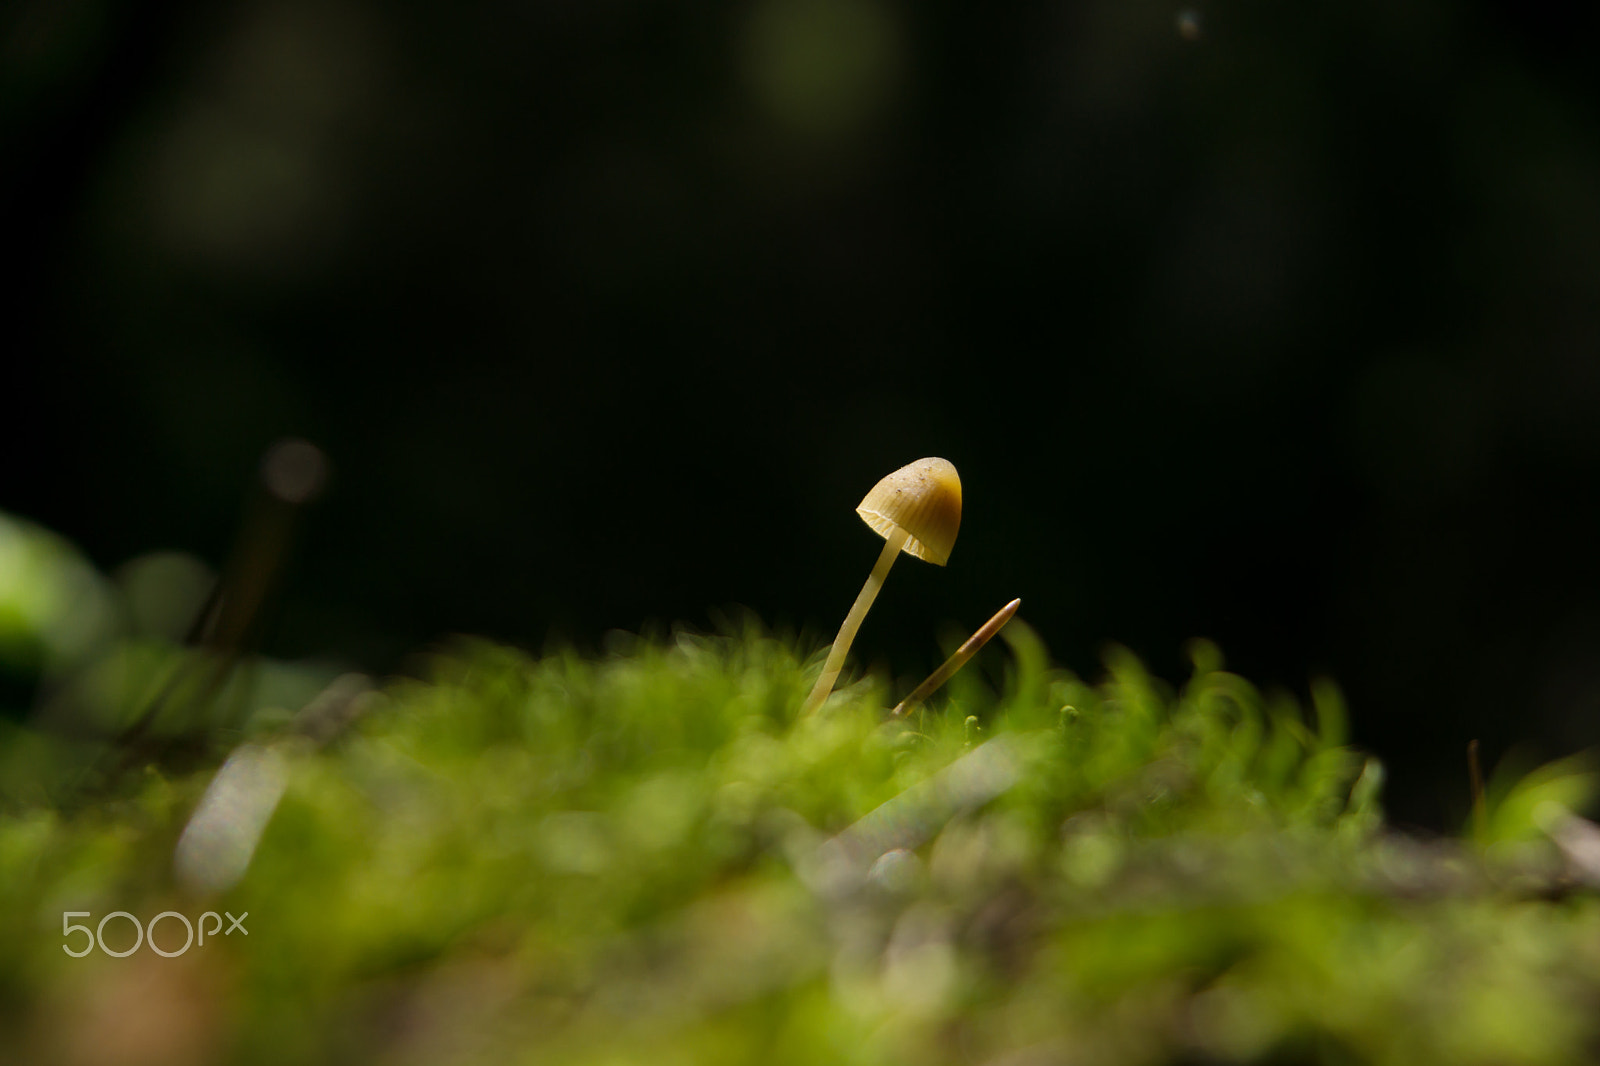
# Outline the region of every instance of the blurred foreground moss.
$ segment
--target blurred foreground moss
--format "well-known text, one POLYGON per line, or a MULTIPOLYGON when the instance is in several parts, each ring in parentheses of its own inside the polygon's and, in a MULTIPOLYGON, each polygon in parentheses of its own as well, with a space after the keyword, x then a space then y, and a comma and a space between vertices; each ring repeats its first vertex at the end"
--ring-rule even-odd
MULTIPOLYGON (((267 821, 243 877, 211 894, 174 875, 174 851, 216 771, 143 771, 143 780, 89 806, 12 797, 0 818, 0 1039, 6 1062, 750 1063, 1573 1062, 1595 1053, 1600 985, 1600 911, 1569 856, 1531 825, 1557 801, 1582 803, 1593 778, 1570 766, 1508 791, 1483 842, 1417 841, 1386 830, 1378 804, 1382 767, 1344 745, 1344 711, 1332 686, 1316 687, 1309 713, 1223 670, 1214 648, 1197 644, 1193 678, 1175 691, 1120 653, 1095 685, 1051 668, 1036 637, 1008 629, 1015 664, 999 694, 969 680, 910 720, 884 720, 893 696, 880 681, 861 681, 805 720, 794 715, 818 667, 763 632, 626 641, 603 658, 526 654, 469 642, 435 658, 421 679, 398 680, 364 699, 354 724, 326 744, 291 730, 235 750, 222 826, 267 821), (146 923, 159 912, 248 914, 244 928, 166 959, 146 945, 124 958, 64 953, 63 912, 89 912, 89 925, 120 909, 146 923)), ((1 748, 9 759, 57 759, 50 738, 15 726, 1 748)), ((113 951, 132 945, 132 924, 119 917, 101 933, 113 951)), ((175 951, 184 931, 169 918, 159 942, 175 951)))

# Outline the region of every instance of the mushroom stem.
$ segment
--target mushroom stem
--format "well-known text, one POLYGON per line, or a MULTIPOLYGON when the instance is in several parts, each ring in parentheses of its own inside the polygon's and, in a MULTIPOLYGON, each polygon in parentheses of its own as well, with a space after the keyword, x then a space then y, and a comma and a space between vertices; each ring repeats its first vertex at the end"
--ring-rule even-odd
POLYGON ((875 566, 844 621, 832 646, 820 676, 801 709, 801 716, 809 715, 822 705, 832 691, 856 632, 879 592, 890 568, 909 535, 906 530, 896 528, 886 539, 884 547, 875 566))
POLYGON ((892 716, 904 715, 927 698, 947 681, 1010 620, 1020 606, 1022 600, 1014 599, 998 612, 966 641, 934 672, 893 709, 892 716))

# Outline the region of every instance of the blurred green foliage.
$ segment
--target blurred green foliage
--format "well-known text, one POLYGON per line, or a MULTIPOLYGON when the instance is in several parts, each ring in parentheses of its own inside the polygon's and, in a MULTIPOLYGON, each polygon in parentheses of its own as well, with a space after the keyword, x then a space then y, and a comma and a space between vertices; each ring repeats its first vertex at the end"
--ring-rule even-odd
MULTIPOLYGON (((1582 803, 1594 781, 1577 766, 1546 769, 1492 797, 1491 840, 1521 840, 1515 853, 1390 833, 1378 805, 1382 767, 1345 745, 1345 710, 1331 684, 1316 685, 1311 714, 1225 670, 1213 645, 1192 645, 1193 676, 1175 690, 1118 651, 1097 684, 1051 667, 1042 642, 1020 623, 1005 631, 1012 655, 997 690, 972 671, 910 720, 885 720, 889 683, 870 676, 839 692, 819 715, 795 719, 817 665, 751 621, 714 636, 615 637, 605 656, 525 652, 464 640, 361 700, 352 724, 332 740, 310 728, 257 729, 220 771, 143 768, 91 805, 11 797, 0 821, 0 1043, 37 1062, 729 1063, 1184 1062, 1565 1063, 1582 1057, 1598 1035, 1591 1006, 1600 990, 1600 911, 1549 841, 1520 832, 1540 802, 1582 803), (62 913, 88 911, 91 925, 118 909, 146 922, 160 912, 249 914, 245 928, 167 959, 143 947, 125 958, 63 953, 62 913), (173 871, 180 834, 223 794, 250 863, 243 876, 209 894, 173 871), (229 768, 272 764, 271 782, 229 768)), ((1 749, 10 758, 45 759, 58 743, 43 731, 15 726, 1 749)), ((132 943, 122 918, 101 934, 115 950, 132 943)), ((182 934, 170 918, 159 932, 168 951, 182 934)))

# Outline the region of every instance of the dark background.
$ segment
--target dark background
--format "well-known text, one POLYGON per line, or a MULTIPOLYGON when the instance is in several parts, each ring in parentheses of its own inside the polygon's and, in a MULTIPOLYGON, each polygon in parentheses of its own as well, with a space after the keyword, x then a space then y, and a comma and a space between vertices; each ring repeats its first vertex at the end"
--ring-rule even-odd
POLYGON ((451 631, 596 647, 606 629, 679 620, 709 628, 715 607, 739 603, 818 642, 829 638, 878 551, 852 507, 879 476, 923 454, 949 457, 964 476, 967 516, 949 568, 899 563, 856 649, 909 682, 936 661, 938 634, 973 626, 1014 595, 1061 663, 1092 675, 1104 643, 1122 641, 1179 680, 1184 639, 1207 635, 1253 680, 1303 693, 1312 675, 1332 675, 1348 693, 1356 738, 1390 762, 1390 806, 1403 821, 1449 826, 1466 811, 1465 744, 1478 737, 1491 765, 1518 740, 1548 758, 1600 742, 1600 116, 1596 21, 1550 5, 1375 1, 981 5, 844 0, 390 3, 320 0, 115 5, 104 0, 20 0, 0 14, 0 189, 7 250, 2 506, 61 530, 106 568, 157 547, 225 558, 264 447, 300 434, 327 450, 335 478, 311 513, 264 645, 275 656, 336 655, 381 671, 451 631))

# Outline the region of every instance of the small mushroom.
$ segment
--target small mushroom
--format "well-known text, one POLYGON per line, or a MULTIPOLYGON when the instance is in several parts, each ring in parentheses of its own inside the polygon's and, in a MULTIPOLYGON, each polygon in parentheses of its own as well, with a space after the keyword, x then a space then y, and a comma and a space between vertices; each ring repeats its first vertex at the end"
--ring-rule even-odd
POLYGON ((961 483, 955 467, 945 459, 930 457, 913 462, 885 477, 866 494, 856 513, 886 541, 880 557, 841 627, 828 656, 822 672, 801 710, 802 716, 817 710, 830 694, 858 628, 877 595, 890 568, 901 551, 941 566, 945 565, 959 530, 961 511, 961 483))

